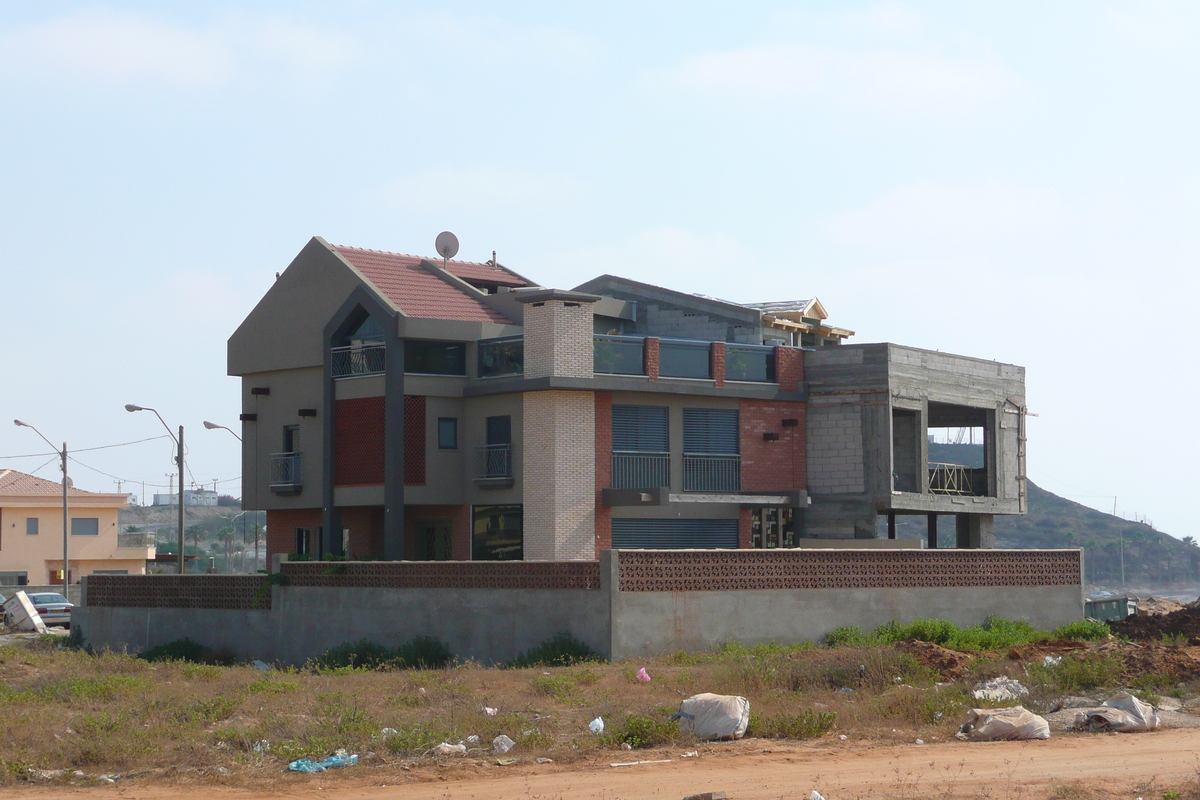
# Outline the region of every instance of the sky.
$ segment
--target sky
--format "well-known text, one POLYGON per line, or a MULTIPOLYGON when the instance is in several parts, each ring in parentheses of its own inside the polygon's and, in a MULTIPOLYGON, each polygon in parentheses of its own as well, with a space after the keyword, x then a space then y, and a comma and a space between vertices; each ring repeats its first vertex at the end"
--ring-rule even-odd
MULTIPOLYGON (((152 413, 126 413, 126 402, 156 408, 170 427, 185 425, 191 479, 239 496, 238 442, 202 419, 238 428, 239 381, 226 375, 224 342, 312 235, 345 245, 432 255, 435 234, 451 229, 461 241, 460 259, 499 261, 544 285, 567 289, 604 272, 744 303, 819 296, 834 325, 857 331, 851 342, 892 342, 1018 364, 1027 368, 1030 478, 1046 489, 1182 536, 1200 534, 1189 504, 1200 480, 1198 427, 1185 408, 1200 395, 1194 357, 1200 205, 1200 5, 1192 2, 828 3, 403 3, 351 0, 341 3, 0 3, 0 277, 0 418, 25 420, 78 453, 70 471, 77 487, 97 491, 165 492, 173 445, 152 413)), ((33 431, 6 423, 0 426, 0 466, 57 478, 50 450, 33 431)))

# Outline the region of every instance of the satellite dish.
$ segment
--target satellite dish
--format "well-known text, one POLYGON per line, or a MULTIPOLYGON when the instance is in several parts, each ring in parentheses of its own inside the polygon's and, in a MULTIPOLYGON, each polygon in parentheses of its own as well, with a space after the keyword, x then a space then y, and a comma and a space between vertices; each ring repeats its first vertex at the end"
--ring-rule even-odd
POLYGON ((72 478, 68 477, 65 480, 66 488, 70 489, 74 488, 74 483, 72 478))
POLYGON ((435 247, 438 253, 446 260, 455 256, 459 249, 459 243, 457 238, 452 232, 444 231, 435 238, 435 247))

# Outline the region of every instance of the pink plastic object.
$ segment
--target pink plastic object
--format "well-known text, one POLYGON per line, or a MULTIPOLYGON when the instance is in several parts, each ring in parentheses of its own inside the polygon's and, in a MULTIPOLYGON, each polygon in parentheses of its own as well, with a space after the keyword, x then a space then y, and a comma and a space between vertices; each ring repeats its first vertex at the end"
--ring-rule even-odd
POLYGON ((637 672, 636 677, 639 682, 650 682, 651 678, 643 667, 637 672))

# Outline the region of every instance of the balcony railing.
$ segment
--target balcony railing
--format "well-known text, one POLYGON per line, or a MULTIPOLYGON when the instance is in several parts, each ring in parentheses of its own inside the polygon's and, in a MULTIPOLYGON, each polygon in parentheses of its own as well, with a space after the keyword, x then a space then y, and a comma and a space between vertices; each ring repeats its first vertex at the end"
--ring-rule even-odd
POLYGON ((477 375, 482 378, 501 375, 518 374, 523 373, 523 336, 479 340, 477 347, 478 361, 477 375))
POLYGON ((156 534, 152 532, 119 532, 117 536, 117 545, 118 549, 148 549, 156 547, 156 534))
POLYGON ((740 491, 740 456, 736 454, 685 454, 683 458, 683 490, 693 492, 733 492, 740 491))
POLYGON ((973 470, 961 465, 945 463, 930 462, 928 474, 929 478, 929 493, 951 495, 973 495, 971 479, 973 470))
POLYGON ((332 374, 333 378, 377 374, 385 372, 385 363, 386 345, 381 343, 331 347, 332 365, 332 374))
POLYGON ((641 337, 613 336, 609 335, 595 335, 594 340, 594 373, 640 375, 645 374, 644 365, 644 354, 645 340, 641 337))
POLYGON ((476 447, 476 467, 475 476, 477 480, 496 480, 509 479, 513 477, 512 444, 497 444, 476 447))
POLYGON ((615 451, 612 454, 612 488, 643 489, 670 486, 669 454, 665 452, 615 451))
POLYGON ((302 469, 303 454, 299 452, 271 454, 271 477, 270 488, 273 492, 281 494, 297 493, 303 488, 302 469))
POLYGON ((737 344, 726 344, 725 349, 725 379, 731 381, 764 382, 775 382, 775 347, 737 344))

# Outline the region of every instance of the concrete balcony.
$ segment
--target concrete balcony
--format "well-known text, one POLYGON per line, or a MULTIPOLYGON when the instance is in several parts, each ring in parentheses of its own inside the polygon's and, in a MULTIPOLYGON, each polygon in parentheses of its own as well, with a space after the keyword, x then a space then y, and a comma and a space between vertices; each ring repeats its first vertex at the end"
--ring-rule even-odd
POLYGON ((271 475, 270 490, 274 493, 284 495, 291 495, 300 493, 303 488, 302 470, 303 462, 303 454, 299 452, 288 452, 271 454, 271 475))

